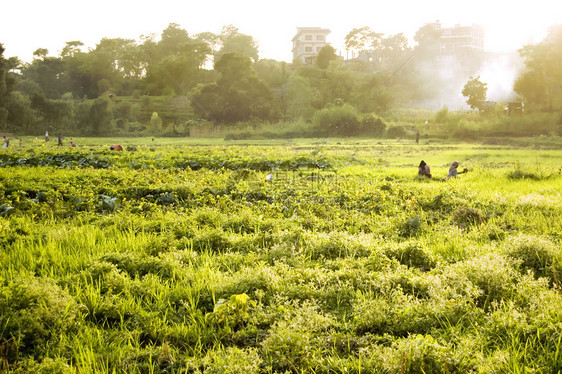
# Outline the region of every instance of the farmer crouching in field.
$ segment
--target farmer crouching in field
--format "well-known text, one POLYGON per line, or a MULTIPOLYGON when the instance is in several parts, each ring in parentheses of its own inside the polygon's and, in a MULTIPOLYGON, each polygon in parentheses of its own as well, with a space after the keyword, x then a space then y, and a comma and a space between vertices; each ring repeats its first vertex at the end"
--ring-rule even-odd
POLYGON ((424 176, 428 178, 431 178, 432 176, 430 172, 430 167, 422 160, 419 165, 418 168, 418 176, 424 176))
POLYGON ((110 146, 110 150, 121 151, 123 151, 123 147, 121 145, 117 144, 117 145, 110 146))
POLYGON ((458 172, 457 167, 458 169, 459 163, 456 161, 454 161, 451 165, 450 167, 447 175, 447 179, 457 177, 458 174, 462 174, 467 172, 469 170, 465 168, 462 170, 464 171, 458 172))

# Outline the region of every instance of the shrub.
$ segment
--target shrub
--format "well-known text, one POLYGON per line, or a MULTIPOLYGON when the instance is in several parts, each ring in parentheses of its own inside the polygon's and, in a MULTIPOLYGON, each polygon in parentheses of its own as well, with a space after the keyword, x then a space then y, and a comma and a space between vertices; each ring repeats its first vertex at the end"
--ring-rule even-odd
POLYGON ((528 137, 540 135, 552 135, 556 133, 558 129, 558 121, 557 114, 553 113, 533 113, 520 116, 512 116, 504 119, 495 125, 494 131, 489 135, 494 135, 501 136, 507 134, 514 136, 521 136, 528 137))
POLYGON ((313 119, 313 123, 320 133, 326 136, 349 136, 357 134, 359 127, 359 121, 356 110, 354 107, 348 104, 343 104, 345 105, 325 108, 315 113, 313 119))
POLYGON ((435 117, 434 121, 438 123, 446 123, 447 121, 449 112, 447 106, 444 106, 443 108, 438 111, 435 115, 435 117))
POLYGON ((205 318, 210 325, 220 327, 224 327, 227 329, 235 328, 246 322, 249 317, 249 309, 256 306, 256 302, 250 299, 248 295, 244 293, 240 294, 231 295, 228 300, 220 299, 215 303, 213 311, 207 314, 205 318))
POLYGON ((403 138, 407 136, 407 133, 404 127, 400 126, 393 126, 388 129, 386 136, 388 138, 403 138))
POLYGON ((377 137, 381 137, 384 133, 386 129, 387 125, 383 118, 373 114, 369 114, 363 116, 360 121, 360 124, 358 132, 362 135, 367 135, 377 137))

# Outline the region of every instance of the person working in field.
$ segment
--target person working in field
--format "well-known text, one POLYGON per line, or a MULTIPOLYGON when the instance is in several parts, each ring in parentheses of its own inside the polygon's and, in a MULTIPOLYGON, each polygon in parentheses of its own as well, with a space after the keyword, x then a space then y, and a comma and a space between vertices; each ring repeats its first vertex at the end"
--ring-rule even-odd
POLYGON ((121 151, 123 151, 123 147, 121 145, 117 144, 117 145, 110 146, 110 150, 121 151))
POLYGON ((431 178, 432 176, 430 172, 430 167, 422 160, 419 165, 418 168, 418 176, 424 176, 428 178, 431 178))
POLYGON ((458 174, 462 174, 468 172, 468 169, 464 168, 463 171, 459 172, 458 171, 459 162, 455 161, 451 164, 447 175, 447 179, 456 177, 458 174))

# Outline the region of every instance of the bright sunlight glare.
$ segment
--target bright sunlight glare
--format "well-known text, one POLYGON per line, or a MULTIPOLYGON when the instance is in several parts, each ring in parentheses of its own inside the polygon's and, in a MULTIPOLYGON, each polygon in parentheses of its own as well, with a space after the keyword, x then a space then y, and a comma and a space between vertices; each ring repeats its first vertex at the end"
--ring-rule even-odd
POLYGON ((8 2, 2 6, 4 14, 18 15, 4 18, 0 24, 0 43, 4 44, 6 56, 16 56, 25 61, 31 61, 34 49, 47 48, 52 56, 58 55, 67 41, 79 40, 88 48, 93 48, 103 38, 127 38, 139 41, 141 35, 159 34, 171 23, 176 23, 193 35, 202 32, 219 33, 223 26, 232 25, 256 39, 259 44, 261 58, 291 61, 291 40, 296 31, 296 27, 315 26, 331 29, 328 40, 340 54, 344 54, 344 41, 346 34, 354 28, 368 26, 375 31, 390 35, 402 32, 413 46, 415 32, 425 24, 438 20, 445 26, 480 24, 485 29, 485 49, 489 51, 515 51, 524 45, 539 42, 545 35, 549 26, 562 22, 562 2, 551 0, 537 0, 532 2, 494 1, 476 0, 469 2, 431 0, 422 2, 405 0, 381 2, 370 2, 355 0, 334 3, 314 0, 305 2, 292 0, 276 3, 254 0, 199 2, 190 2, 163 0, 158 2, 120 1, 103 0, 84 6, 69 0, 50 1, 24 0, 17 2, 8 2))

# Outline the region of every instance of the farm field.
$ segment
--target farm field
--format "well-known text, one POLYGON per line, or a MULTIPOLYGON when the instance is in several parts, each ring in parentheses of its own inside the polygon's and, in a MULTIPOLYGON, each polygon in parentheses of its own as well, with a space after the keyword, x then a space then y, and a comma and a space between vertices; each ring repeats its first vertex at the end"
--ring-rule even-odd
POLYGON ((18 373, 264 373, 559 373, 562 367, 562 149, 456 144, 419 144, 338 139, 240 145, 211 140, 205 145, 183 144, 179 141, 120 139, 124 152, 109 151, 110 140, 80 139, 78 148, 58 147, 25 138, 23 149, 13 146, 0 152, 0 371, 18 373), (470 171, 454 179, 444 180, 450 163, 455 160, 470 171), (423 158, 431 167, 433 179, 418 179, 417 166, 423 158))

